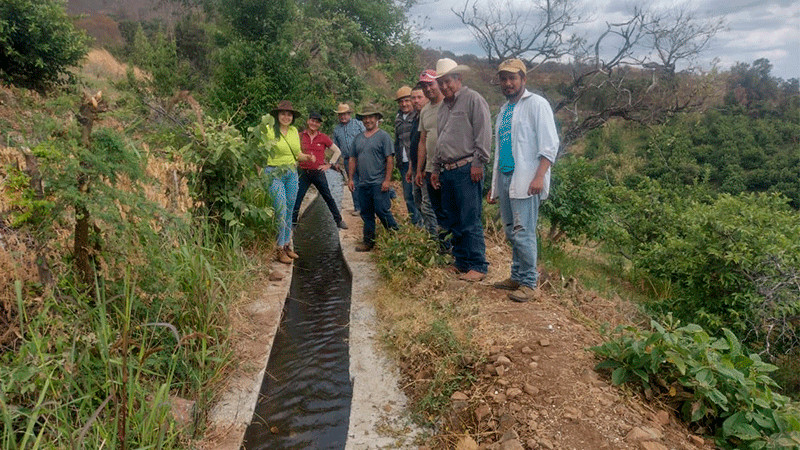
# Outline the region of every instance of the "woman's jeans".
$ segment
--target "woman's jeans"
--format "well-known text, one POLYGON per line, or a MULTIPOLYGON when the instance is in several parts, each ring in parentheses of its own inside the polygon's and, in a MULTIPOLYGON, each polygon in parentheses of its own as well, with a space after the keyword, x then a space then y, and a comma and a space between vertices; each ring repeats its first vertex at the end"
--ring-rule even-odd
POLYGON ((294 167, 280 167, 268 166, 263 171, 270 180, 270 186, 269 191, 273 201, 278 230, 277 231, 277 246, 282 247, 288 244, 291 240, 292 227, 291 216, 296 201, 298 188, 298 176, 294 167))

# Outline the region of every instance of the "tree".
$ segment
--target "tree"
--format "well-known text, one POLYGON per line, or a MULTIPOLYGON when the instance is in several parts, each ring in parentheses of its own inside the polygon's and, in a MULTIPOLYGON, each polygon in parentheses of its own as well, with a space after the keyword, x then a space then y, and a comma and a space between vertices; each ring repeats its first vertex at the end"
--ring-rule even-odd
POLYGON ((722 21, 702 21, 685 6, 662 11, 634 7, 625 20, 605 23, 605 28, 591 39, 577 37, 575 27, 582 22, 577 3, 567 0, 538 0, 528 9, 516 9, 512 1, 494 2, 482 9, 475 0, 468 0, 463 9, 454 12, 469 29, 492 61, 513 56, 521 58, 535 69, 545 62, 569 60, 571 79, 559 88, 560 98, 555 101, 554 112, 560 112, 568 118, 563 129, 562 147, 566 147, 589 131, 601 126, 613 117, 649 124, 661 122, 673 113, 698 107, 704 95, 704 86, 691 76, 691 69, 679 74, 674 71, 679 64, 692 62, 707 46, 710 41, 723 27, 722 21))
POLYGON ((75 65, 86 55, 88 39, 86 34, 75 29, 65 12, 65 2, 61 0, 3 0, 0 4, 0 79, 28 88, 43 89, 59 81, 61 76, 69 73, 69 67, 75 65))
POLYGON ((496 64, 507 58, 518 58, 526 60, 529 65, 537 65, 550 60, 556 60, 570 53, 578 41, 576 36, 569 34, 571 28, 580 23, 581 19, 576 3, 570 0, 537 0, 529 7, 518 7, 510 0, 491 0, 487 3, 481 2, 484 6, 480 8, 478 0, 468 0, 460 10, 452 10, 469 29, 491 62, 496 64))

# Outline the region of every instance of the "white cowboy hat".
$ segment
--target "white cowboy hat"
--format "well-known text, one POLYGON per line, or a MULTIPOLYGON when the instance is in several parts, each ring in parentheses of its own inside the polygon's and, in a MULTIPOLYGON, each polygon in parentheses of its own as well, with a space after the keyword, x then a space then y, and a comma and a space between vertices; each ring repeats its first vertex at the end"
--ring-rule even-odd
POLYGON ((460 65, 453 60, 449 58, 442 58, 437 61, 436 66, 436 80, 446 75, 457 73, 462 73, 471 70, 468 66, 464 65, 460 65))

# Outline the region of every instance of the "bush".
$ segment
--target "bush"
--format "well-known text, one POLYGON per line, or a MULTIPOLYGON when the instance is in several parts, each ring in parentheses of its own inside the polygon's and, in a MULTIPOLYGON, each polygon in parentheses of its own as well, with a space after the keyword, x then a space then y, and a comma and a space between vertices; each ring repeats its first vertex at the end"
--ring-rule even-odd
POLYGON ((193 197, 204 208, 211 219, 228 230, 236 230, 245 232, 245 237, 268 234, 274 228, 271 221, 273 216, 272 202, 268 197, 265 179, 257 172, 257 168, 265 166, 267 157, 274 141, 267 138, 266 128, 272 126, 273 118, 268 115, 263 117, 261 125, 249 129, 249 139, 245 139, 238 130, 225 121, 213 119, 207 119, 203 127, 198 126, 195 131, 194 141, 182 149, 187 161, 195 166, 195 170, 188 175, 193 197))
POLYGON ((377 240, 378 256, 378 269, 383 276, 389 278, 397 274, 401 274, 405 277, 413 277, 422 275, 426 268, 446 264, 448 256, 439 253, 439 244, 427 231, 415 226, 403 225, 399 231, 380 233, 377 240))
POLYGON ((797 328, 791 319, 800 315, 800 297, 795 284, 800 277, 800 223, 797 212, 787 206, 787 199, 778 195, 744 194, 738 196, 722 195, 711 204, 693 203, 677 213, 672 227, 662 230, 663 237, 645 246, 634 261, 637 266, 655 276, 671 280, 679 297, 668 306, 678 317, 695 320, 715 331, 723 327, 730 328, 741 338, 760 347, 776 346, 779 353, 798 344, 797 328))
POLYGON ((575 241, 585 236, 594 239, 603 236, 610 202, 607 183, 596 177, 597 168, 582 157, 566 157, 559 160, 552 169, 552 182, 550 196, 541 206, 541 213, 543 217, 548 219, 551 225, 549 239, 557 241, 565 237, 575 241))
POLYGON ((756 354, 745 354, 743 347, 731 331, 723 328, 724 338, 712 338, 699 325, 691 324, 682 327, 669 316, 663 326, 656 321, 651 322, 652 331, 640 331, 632 327, 618 328, 608 342, 590 349, 603 359, 596 367, 611 370, 612 382, 617 385, 627 382, 638 383, 648 395, 657 395, 680 411, 684 419, 715 433, 718 445, 724 448, 797 448, 800 444, 800 412, 797 405, 772 390, 778 386, 769 376, 777 367, 763 362, 756 354))
POLYGON ((65 12, 65 2, 60 0, 3 0, 0 4, 0 79, 28 88, 43 89, 60 81, 61 76, 69 73, 68 68, 77 64, 87 53, 88 36, 75 28, 65 12))

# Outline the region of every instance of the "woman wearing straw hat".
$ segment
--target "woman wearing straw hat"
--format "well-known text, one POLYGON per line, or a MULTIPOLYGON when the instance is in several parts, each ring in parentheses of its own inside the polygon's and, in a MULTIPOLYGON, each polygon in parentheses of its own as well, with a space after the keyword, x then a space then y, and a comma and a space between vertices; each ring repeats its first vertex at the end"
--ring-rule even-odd
POLYGON ((314 155, 302 153, 298 129, 292 124, 300 113, 294 109, 290 101, 282 100, 270 113, 276 121, 274 127, 267 127, 265 133, 268 139, 276 141, 269 152, 267 165, 263 171, 270 179, 270 194, 273 199, 275 212, 278 223, 278 229, 276 253, 276 260, 284 264, 291 264, 293 259, 299 257, 291 248, 292 227, 291 216, 298 192, 298 178, 296 167, 298 161, 314 161, 314 155))

